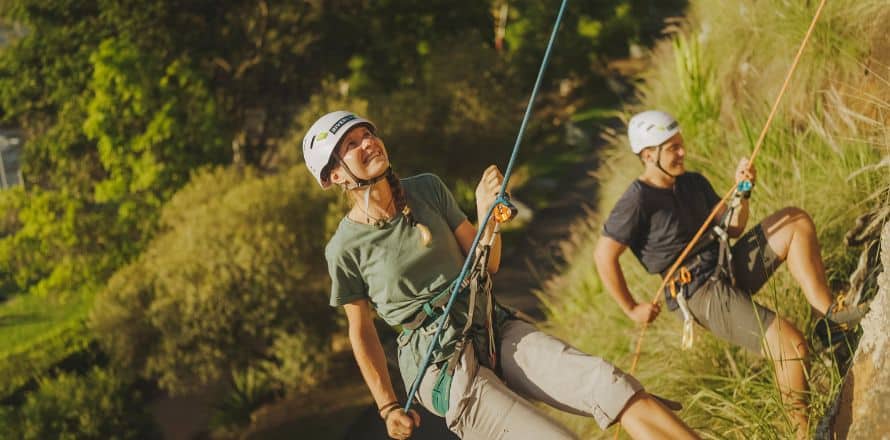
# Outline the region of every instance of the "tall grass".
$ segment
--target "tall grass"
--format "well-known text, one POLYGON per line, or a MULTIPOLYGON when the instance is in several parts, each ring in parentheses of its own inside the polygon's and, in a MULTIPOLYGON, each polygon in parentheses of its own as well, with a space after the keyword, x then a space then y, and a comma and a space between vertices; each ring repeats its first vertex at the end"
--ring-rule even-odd
MULTIPOLYGON (((890 47, 881 24, 890 19, 890 4, 883 0, 829 1, 755 165, 759 176, 752 201, 749 227, 780 207, 792 205, 807 209, 816 223, 831 283, 836 284, 850 273, 857 256, 855 250, 844 247, 843 236, 858 215, 890 202, 890 174, 885 164, 890 153, 890 47)), ((689 155, 687 167, 705 174, 721 195, 731 187, 736 163, 750 153, 814 12, 816 2, 783 0, 717 1, 692 0, 687 21, 673 29, 673 35, 654 49, 652 68, 643 78, 639 105, 626 109, 627 115, 644 108, 660 108, 675 114, 680 120, 689 155)), ((681 320, 664 312, 647 333, 637 376, 649 390, 685 402, 682 418, 707 438, 792 438, 793 430, 776 387, 772 363, 713 337, 697 327, 695 347, 689 351, 680 350, 681 320)), ((602 186, 596 212, 578 228, 571 259, 560 276, 550 281, 542 291, 552 330, 586 350, 606 358, 627 370, 638 331, 604 291, 594 269, 592 254, 603 218, 630 182, 642 171, 638 159, 630 154, 625 137, 614 133, 598 174, 602 186)), ((809 334, 814 323, 810 308, 786 269, 781 269, 755 298, 809 334)), ((809 371, 811 426, 815 426, 841 382, 833 363, 814 353, 809 371)), ((651 300, 660 280, 645 273, 629 252, 621 259, 630 287, 639 302, 651 300)), ((561 415, 578 433, 605 438, 590 420, 561 415)))

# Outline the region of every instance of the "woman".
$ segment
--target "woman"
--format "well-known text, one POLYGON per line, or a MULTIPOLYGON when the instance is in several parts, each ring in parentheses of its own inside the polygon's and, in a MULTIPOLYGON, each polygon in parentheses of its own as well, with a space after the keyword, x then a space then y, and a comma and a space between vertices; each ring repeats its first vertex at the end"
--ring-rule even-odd
MULTIPOLYGON (((423 354, 440 322, 422 313, 425 304, 449 289, 459 273, 476 233, 444 184, 435 175, 423 174, 401 180, 392 173, 389 157, 373 123, 350 112, 336 111, 319 118, 303 138, 303 154, 308 168, 324 189, 337 184, 348 194, 352 207, 325 248, 332 283, 331 306, 343 306, 347 315, 349 336, 359 368, 376 402, 391 438, 406 439, 420 422, 417 412, 403 412, 403 402, 398 402, 387 369, 383 349, 373 324, 372 306, 387 324, 404 327, 399 339, 399 366, 407 388, 415 381, 423 354)), ((619 421, 634 438, 697 438, 677 417, 644 390, 637 381, 603 360, 580 352, 494 305, 493 313, 484 313, 486 300, 470 301, 462 293, 448 318, 432 363, 421 380, 416 400, 434 413, 444 417, 449 428, 463 439, 567 439, 575 436, 534 407, 526 398, 543 401, 557 408, 595 418, 602 428, 619 421), (473 322, 470 341, 463 346, 461 329, 467 321, 473 322)), ((495 200, 503 178, 496 166, 487 168, 476 189, 478 217, 483 218, 495 200)), ((497 271, 500 258, 500 239, 493 237, 487 268, 491 274, 497 271)), ((489 243, 494 232, 490 223, 479 243, 489 243)))

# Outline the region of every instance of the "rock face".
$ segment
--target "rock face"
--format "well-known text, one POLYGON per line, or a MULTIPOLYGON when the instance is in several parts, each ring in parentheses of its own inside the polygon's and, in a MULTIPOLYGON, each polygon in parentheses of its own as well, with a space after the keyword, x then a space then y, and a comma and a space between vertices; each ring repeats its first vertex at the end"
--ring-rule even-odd
POLYGON ((890 361, 890 334, 887 330, 890 326, 890 221, 884 225, 881 235, 881 259, 883 270, 878 277, 879 292, 871 304, 871 310, 862 322, 863 334, 851 367, 848 371, 839 401, 838 411, 831 428, 831 439, 871 439, 890 440, 890 361))

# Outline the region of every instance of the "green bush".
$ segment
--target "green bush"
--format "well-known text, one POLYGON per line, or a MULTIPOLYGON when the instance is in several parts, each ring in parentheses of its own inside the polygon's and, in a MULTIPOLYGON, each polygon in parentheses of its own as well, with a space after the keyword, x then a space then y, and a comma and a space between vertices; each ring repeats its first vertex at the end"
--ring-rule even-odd
POLYGON ((272 385, 268 376, 265 372, 252 368, 248 368, 244 371, 232 371, 227 388, 227 393, 220 399, 213 404, 213 412, 210 422, 210 426, 214 433, 231 436, 240 428, 247 425, 251 420, 252 413, 262 405, 272 400, 275 396, 272 385))
POLYGON ((132 391, 126 383, 109 370, 94 368, 82 376, 66 373, 62 373, 51 379, 41 380, 37 389, 27 395, 24 403, 18 408, 0 408, 0 433, 3 437, 30 440, 58 439, 63 440, 82 440, 143 439, 160 438, 158 431, 145 411, 142 399, 138 392, 132 391))
POLYGON ((273 344, 269 351, 273 359, 261 363, 260 367, 269 378, 271 382, 279 387, 284 393, 298 393, 310 386, 315 385, 324 378, 330 361, 326 347, 321 344, 325 341, 306 332, 296 333, 289 333, 281 332, 274 340, 273 344))
POLYGON ((336 314, 327 304, 327 272, 321 257, 328 212, 334 194, 322 192, 302 165, 281 174, 262 178, 250 169, 220 168, 198 172, 184 189, 175 195, 162 214, 162 231, 138 260, 115 274, 97 300, 90 320, 100 342, 118 364, 157 381, 162 388, 173 393, 187 392, 263 363, 282 361, 274 346, 283 334, 302 334, 303 341, 288 348, 327 354, 329 337, 336 324, 336 314))

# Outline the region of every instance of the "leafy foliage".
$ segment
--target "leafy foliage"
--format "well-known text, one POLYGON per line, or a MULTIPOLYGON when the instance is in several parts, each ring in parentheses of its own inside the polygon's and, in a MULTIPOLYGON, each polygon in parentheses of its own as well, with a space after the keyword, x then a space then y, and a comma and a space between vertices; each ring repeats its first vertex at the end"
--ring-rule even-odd
POLYGON ((3 407, 0 411, 0 433, 5 438, 17 438, 25 440, 59 439, 64 440, 146 439, 160 438, 159 432, 150 421, 142 406, 142 401, 139 393, 129 389, 127 384, 110 371, 92 367, 84 376, 65 373, 41 381, 38 389, 28 394, 24 403, 18 408, 3 407))
POLYGON ((152 222, 144 216, 144 212, 156 212, 164 200, 187 179, 189 170, 197 163, 221 161, 224 142, 218 131, 222 124, 210 92, 202 77, 192 70, 188 59, 177 60, 165 66, 151 53, 143 54, 130 42, 118 38, 103 41, 91 58, 94 67, 91 87, 94 92, 83 128, 89 139, 96 142, 99 159, 107 176, 95 186, 95 202, 100 203, 114 202, 118 207, 118 221, 124 223, 147 222, 139 230, 151 230, 152 222))
MULTIPOLYGON (((680 14, 688 1, 682 0, 598 0, 579 2, 569 2, 564 13, 562 29, 556 44, 561 50, 554 50, 549 78, 582 77, 589 76, 591 70, 603 72, 604 63, 609 59, 627 55, 631 44, 650 45, 659 34, 665 16, 680 14)), ((519 71, 521 76, 528 78, 535 73, 547 43, 560 2, 543 2, 532 0, 509 1, 509 17, 504 36, 509 60, 519 71)))
POLYGON ((162 388, 175 393, 192 390, 264 361, 279 363, 283 354, 274 349, 276 342, 296 333, 305 334, 302 340, 288 347, 323 353, 335 322, 333 311, 326 305, 324 265, 316 258, 322 251, 318 236, 324 229, 331 196, 318 189, 302 166, 285 173, 267 177, 257 176, 254 171, 233 168, 202 171, 163 210, 163 231, 137 261, 118 272, 98 298, 92 318, 94 330, 109 353, 123 366, 134 369, 147 378, 157 379, 162 388))

